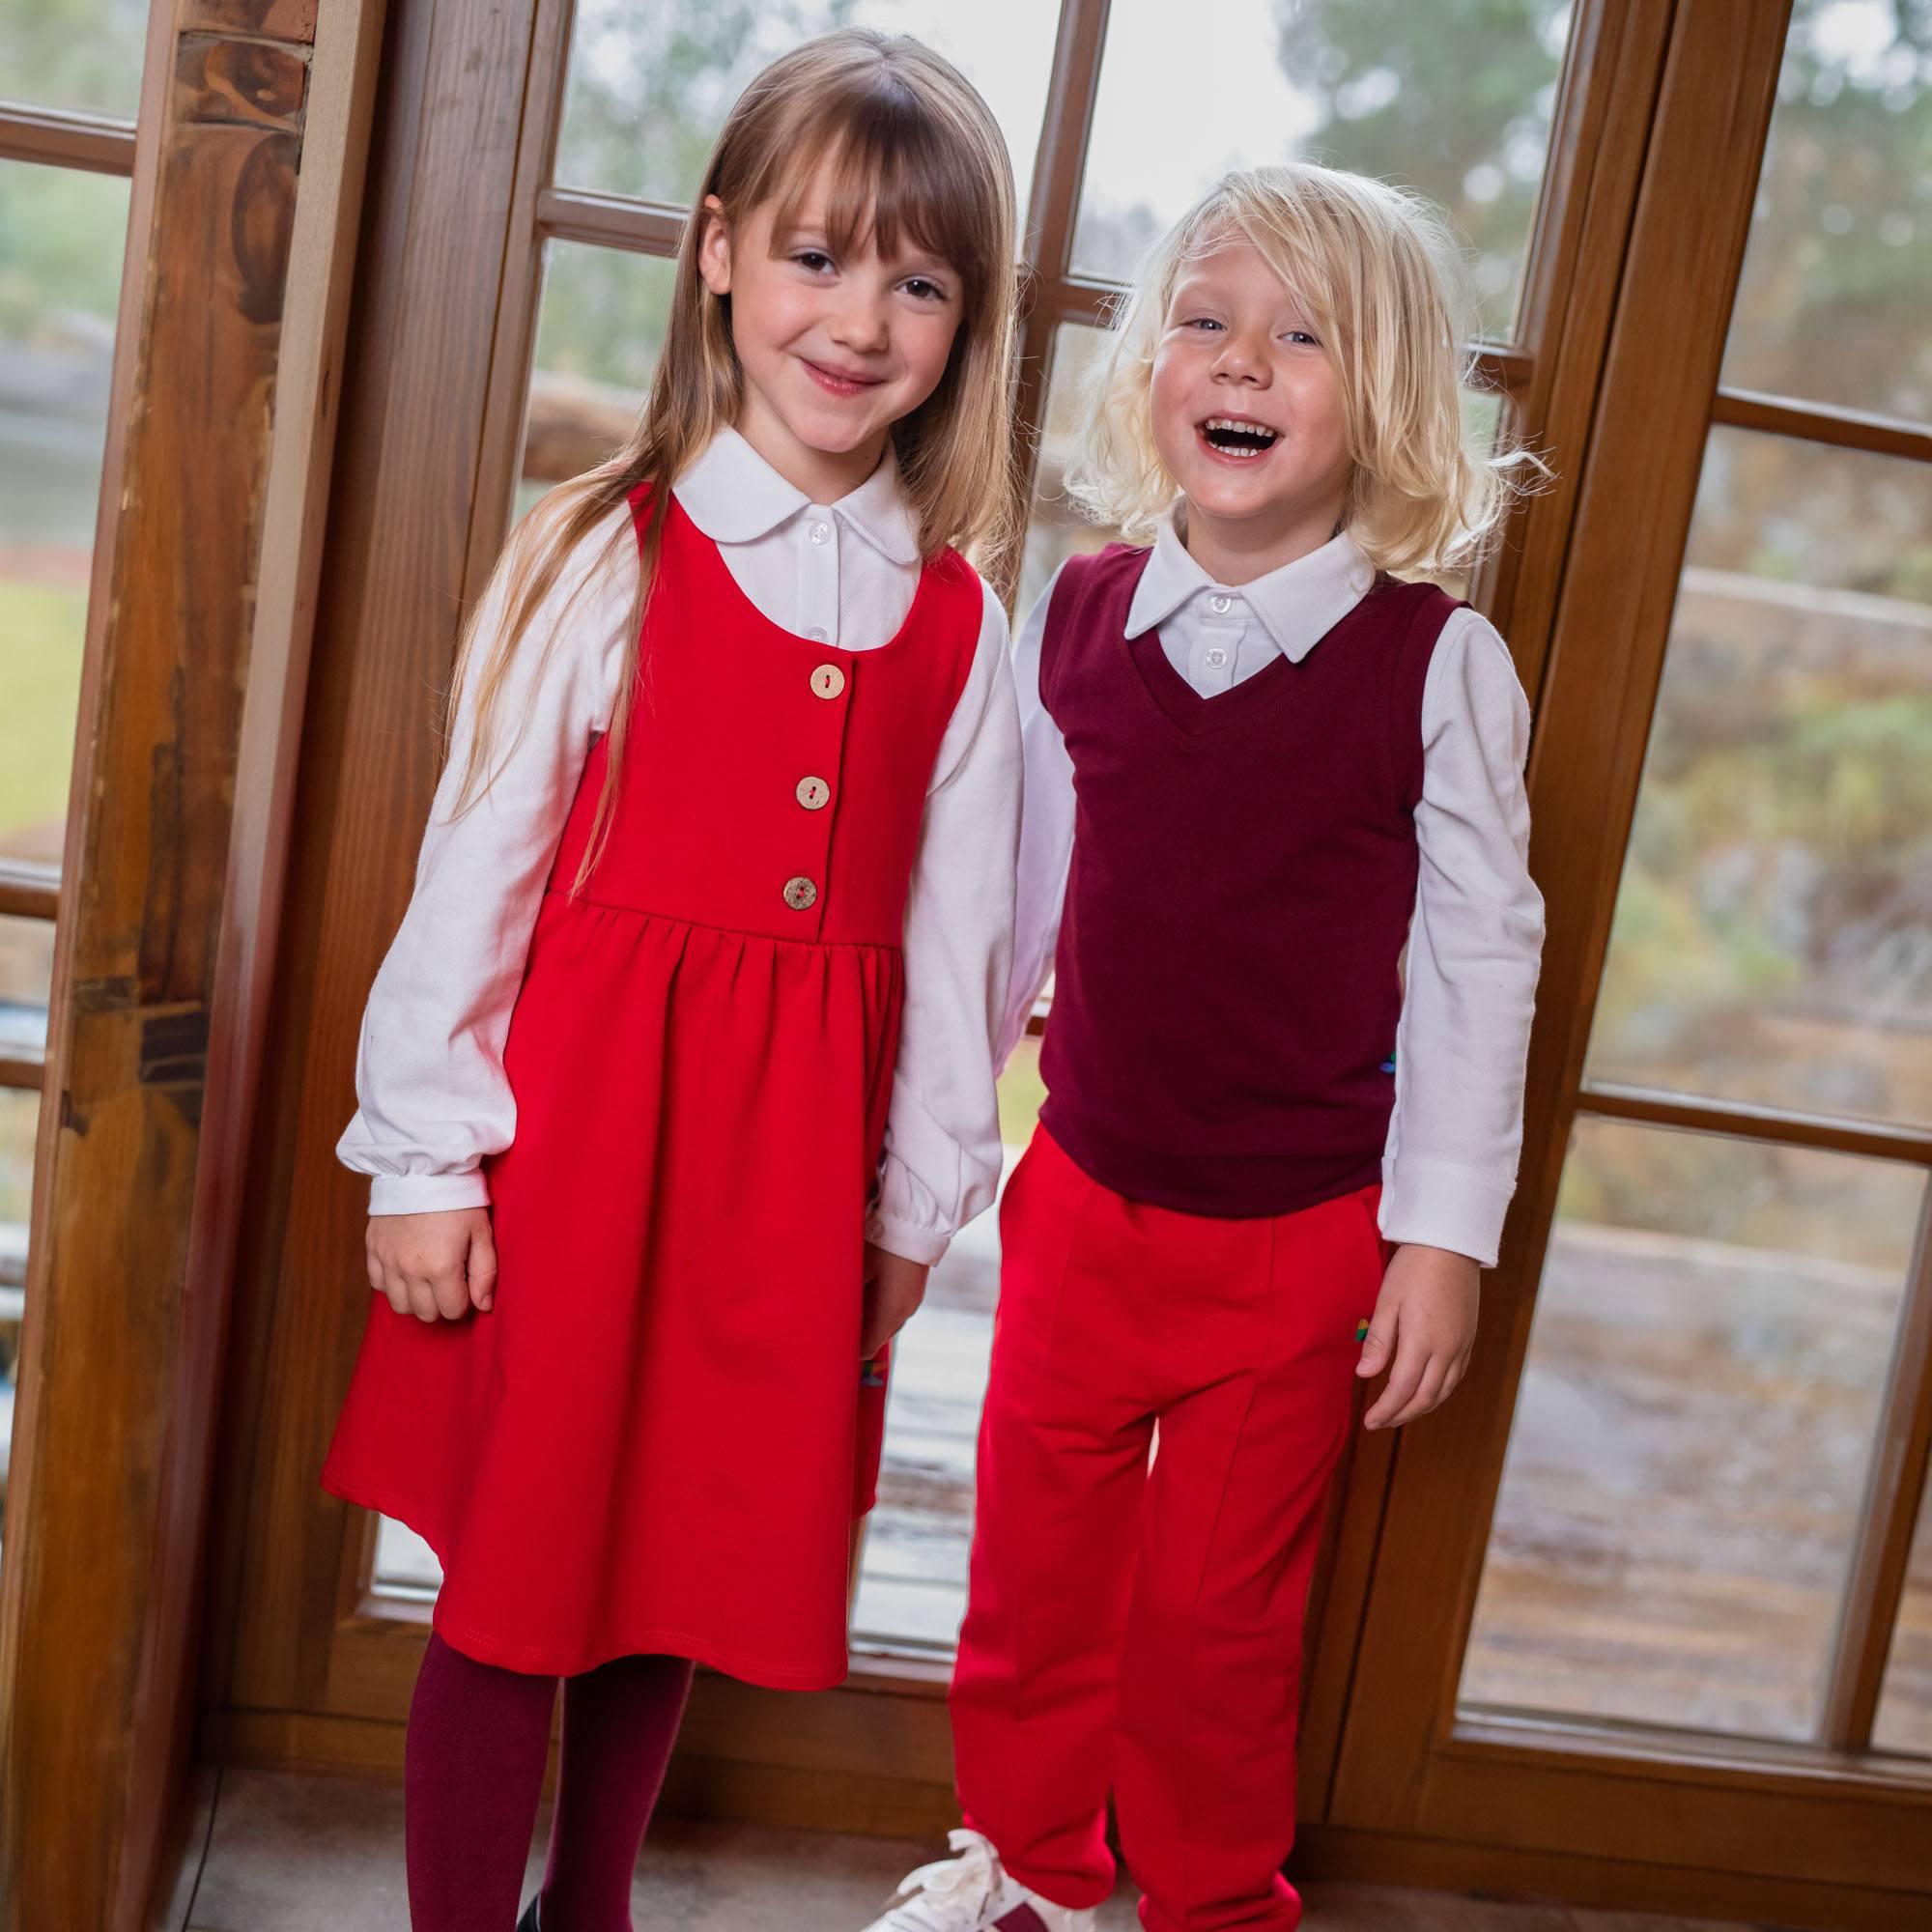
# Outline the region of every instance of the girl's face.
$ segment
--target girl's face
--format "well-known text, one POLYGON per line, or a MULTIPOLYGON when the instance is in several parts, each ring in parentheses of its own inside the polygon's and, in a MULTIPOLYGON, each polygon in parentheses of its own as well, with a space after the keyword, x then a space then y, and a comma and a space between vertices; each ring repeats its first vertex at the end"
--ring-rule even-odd
POLYGON ((745 378, 744 408, 736 426, 776 469, 819 501, 857 485, 876 467, 891 427, 929 398, 944 375, 962 316, 962 277, 947 262, 916 247, 902 231, 893 256, 882 258, 868 234, 844 258, 835 256, 826 224, 822 177, 784 232, 774 232, 776 203, 768 202, 732 229, 715 196, 706 200, 708 226, 699 246, 699 270, 714 295, 729 295, 732 336, 745 378))
POLYGON ((1292 555, 1328 541, 1341 518, 1350 471, 1344 402, 1338 371, 1300 303, 1253 244, 1236 236, 1183 267, 1168 307, 1151 372, 1152 429, 1159 455, 1186 497, 1189 533, 1210 528, 1221 542, 1252 554, 1285 548, 1292 555))

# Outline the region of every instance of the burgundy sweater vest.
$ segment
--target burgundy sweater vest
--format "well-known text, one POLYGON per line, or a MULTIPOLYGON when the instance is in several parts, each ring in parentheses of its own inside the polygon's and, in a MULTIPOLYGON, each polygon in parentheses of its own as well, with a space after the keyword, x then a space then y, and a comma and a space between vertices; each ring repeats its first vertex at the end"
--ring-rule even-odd
POLYGON ((1422 695, 1433 647, 1456 603, 1436 586, 1383 579, 1297 664, 1283 657, 1223 694, 1203 699, 1170 665, 1153 629, 1128 641, 1125 619, 1149 552, 1119 544, 1065 566, 1054 592, 1043 635, 1039 690, 1071 756, 1076 795, 1075 834, 1042 1060, 1045 1127, 1087 1174, 1127 1198, 1199 1214, 1237 1218, 1293 1212, 1378 1180, 1393 1102, 1400 960, 1414 904, 1419 862, 1412 814, 1423 791, 1422 695))

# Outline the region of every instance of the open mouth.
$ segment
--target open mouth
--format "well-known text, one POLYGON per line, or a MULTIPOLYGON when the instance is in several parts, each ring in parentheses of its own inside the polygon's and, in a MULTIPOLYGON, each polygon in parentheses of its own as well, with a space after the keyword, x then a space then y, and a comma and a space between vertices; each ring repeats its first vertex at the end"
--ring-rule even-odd
POLYGON ((1279 439, 1278 432, 1251 419, 1217 416, 1208 418, 1199 426, 1199 435, 1211 448, 1221 454, 1242 460, 1252 460, 1264 454, 1279 439))

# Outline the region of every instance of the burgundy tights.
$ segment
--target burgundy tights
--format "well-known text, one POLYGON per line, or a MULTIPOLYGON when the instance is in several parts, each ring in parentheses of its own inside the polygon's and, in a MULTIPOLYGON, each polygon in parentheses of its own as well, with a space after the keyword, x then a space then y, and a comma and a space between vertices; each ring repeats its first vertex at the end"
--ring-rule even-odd
MULTIPOLYGON (((512 1932, 538 1804, 557 1679, 523 1674, 474 1662, 432 1634, 414 1691, 407 1738, 405 1784, 409 1895, 412 1932, 512 1932)), ((540 1909, 541 1932, 629 1932, 632 1874, 682 1716, 693 1669, 690 1661, 665 1656, 625 1657, 565 1681, 561 1761, 540 1909)))

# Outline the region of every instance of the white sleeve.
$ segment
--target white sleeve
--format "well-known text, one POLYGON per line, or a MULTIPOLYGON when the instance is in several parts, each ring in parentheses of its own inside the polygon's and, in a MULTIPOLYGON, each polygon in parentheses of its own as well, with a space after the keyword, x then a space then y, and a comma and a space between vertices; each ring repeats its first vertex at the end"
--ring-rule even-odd
MULTIPOLYGON (((608 723, 637 587, 636 547, 617 533, 631 519, 622 507, 591 529, 535 612, 497 696, 498 731, 488 787, 463 812, 456 810, 475 724, 469 685, 461 694, 448 753, 422 842, 412 901, 371 990, 361 1029, 356 1070, 357 1111, 336 1148, 343 1165, 372 1177, 370 1212, 379 1215, 477 1207, 489 1200, 479 1162, 512 1143, 517 1110, 501 1063, 504 1044, 548 876, 590 746, 608 723)), ((503 570, 485 593, 470 663, 478 666, 507 614, 503 570)), ((541 508, 513 536, 512 545, 531 541, 541 508)))
POLYGON ((1046 615, 1061 573, 1058 569, 1021 626, 1013 656, 1024 763, 1024 810, 1020 839, 1012 974, 996 1042, 995 1065, 1003 1067, 1025 1030, 1034 1007, 1053 969, 1074 836, 1075 799, 1072 765, 1062 733, 1041 698, 1039 672, 1046 615))
POLYGON ((1434 651, 1423 696, 1424 788, 1415 815, 1420 867, 1396 1062, 1396 1100, 1384 1157, 1380 1226, 1387 1240, 1439 1246, 1493 1266, 1520 1156, 1524 1071, 1544 929, 1544 902, 1525 867, 1530 821, 1522 776, 1530 724, 1527 704, 1501 637, 1479 613, 1464 609, 1452 617, 1434 651))
POLYGON ((987 588, 975 660, 935 761, 910 889, 904 929, 905 996, 878 1202, 868 1219, 867 1237, 890 1252, 928 1264, 938 1262, 954 1233, 994 1199, 1002 1165, 993 1048, 1010 966, 1015 864, 1020 810, 1021 756, 1004 609, 987 588))

